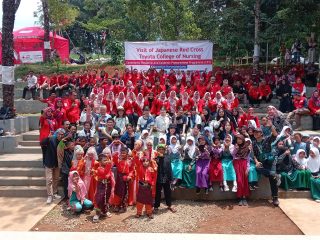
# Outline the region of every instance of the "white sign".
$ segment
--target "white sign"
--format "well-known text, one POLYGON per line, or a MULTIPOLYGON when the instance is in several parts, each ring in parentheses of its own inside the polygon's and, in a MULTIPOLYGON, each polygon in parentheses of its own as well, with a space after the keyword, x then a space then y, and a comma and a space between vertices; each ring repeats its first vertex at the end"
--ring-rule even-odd
POLYGON ((51 41, 44 41, 44 49, 51 49, 50 42, 51 41))
POLYGON ((15 67, 13 66, 2 66, 2 83, 5 84, 10 85, 14 85, 14 71, 15 67))
POLYGON ((153 42, 125 42, 125 65, 129 68, 135 68, 139 70, 148 70, 150 67, 158 69, 171 69, 194 70, 206 70, 211 71, 213 62, 212 58, 213 44, 208 41, 157 41, 153 42))
POLYGON ((23 52, 19 52, 20 60, 22 63, 32 63, 43 62, 43 52, 41 51, 29 51, 23 52))

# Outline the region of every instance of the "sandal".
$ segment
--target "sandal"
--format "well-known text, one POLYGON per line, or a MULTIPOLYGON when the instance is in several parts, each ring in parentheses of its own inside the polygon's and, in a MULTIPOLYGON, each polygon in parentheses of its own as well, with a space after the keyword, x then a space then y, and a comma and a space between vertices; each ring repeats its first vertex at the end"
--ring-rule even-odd
POLYGON ((93 222, 95 223, 99 222, 99 215, 95 215, 93 218, 93 222))
POLYGON ((172 213, 176 213, 178 211, 176 209, 172 207, 168 207, 168 210, 172 212, 172 213))

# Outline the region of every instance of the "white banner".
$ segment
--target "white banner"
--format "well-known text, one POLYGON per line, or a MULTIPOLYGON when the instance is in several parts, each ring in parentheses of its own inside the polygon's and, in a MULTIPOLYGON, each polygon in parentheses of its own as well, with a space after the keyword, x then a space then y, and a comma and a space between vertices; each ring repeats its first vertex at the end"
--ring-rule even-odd
POLYGON ((193 70, 206 70, 211 71, 213 62, 212 58, 213 56, 213 44, 208 41, 157 41, 153 42, 125 42, 125 65, 129 68, 135 68, 139 70, 148 70, 150 67, 158 69, 170 69, 193 70))
POLYGON ((22 63, 32 63, 43 62, 43 52, 41 51, 21 51, 23 52, 19 52, 20 59, 22 63))

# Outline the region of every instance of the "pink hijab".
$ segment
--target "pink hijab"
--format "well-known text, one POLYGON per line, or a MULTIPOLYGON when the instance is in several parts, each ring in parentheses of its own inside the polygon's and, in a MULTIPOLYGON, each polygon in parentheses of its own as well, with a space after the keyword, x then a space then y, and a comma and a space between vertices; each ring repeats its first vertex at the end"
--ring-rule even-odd
POLYGON ((68 184, 68 193, 69 199, 74 191, 76 194, 78 201, 79 199, 82 204, 85 199, 85 197, 87 193, 87 190, 84 183, 80 177, 78 172, 76 171, 72 171, 69 173, 68 184), (75 184, 73 182, 73 178, 76 173, 79 176, 79 180, 77 184, 79 189, 79 190, 77 193, 76 191, 75 184))

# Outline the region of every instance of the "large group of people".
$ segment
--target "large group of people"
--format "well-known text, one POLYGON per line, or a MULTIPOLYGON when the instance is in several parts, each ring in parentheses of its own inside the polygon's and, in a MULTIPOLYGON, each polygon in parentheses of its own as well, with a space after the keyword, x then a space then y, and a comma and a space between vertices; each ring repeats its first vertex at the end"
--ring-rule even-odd
POLYGON ((82 71, 68 75, 36 76, 31 71, 27 78, 28 85, 25 91, 32 89, 34 99, 39 92, 39 100, 47 104, 40 118, 40 144, 42 149, 47 182, 48 203, 60 197, 57 193, 60 174, 63 184, 65 197, 68 201, 71 210, 75 212, 95 208, 96 212, 93 220, 98 222, 101 216, 111 217, 111 206, 114 212, 125 212, 128 205, 137 205, 137 218, 142 215, 143 207, 150 218, 159 210, 162 189, 168 209, 173 213, 177 210, 172 206, 171 193, 178 188, 195 189, 195 194, 208 194, 216 187, 223 192, 231 191, 236 193, 240 206, 247 206, 250 192, 259 188, 259 180, 262 175, 269 179, 273 204, 278 207, 278 186, 287 189, 310 189, 314 200, 320 200, 320 158, 319 154, 320 138, 307 136, 293 130, 292 124, 299 131, 302 115, 309 114, 314 116, 314 128, 319 127, 320 105, 319 90, 315 90, 311 98, 307 100, 304 79, 311 78, 300 64, 286 71, 282 69, 254 72, 247 70, 233 70, 217 69, 209 72, 173 70, 168 71, 152 69, 145 71, 125 69, 123 75, 117 68, 112 75, 102 70, 82 71), (277 97, 280 101, 279 110, 272 105, 268 106, 265 114, 261 119, 254 109, 263 102, 268 102, 277 97), (247 105, 247 111, 242 110, 240 103, 247 105))

